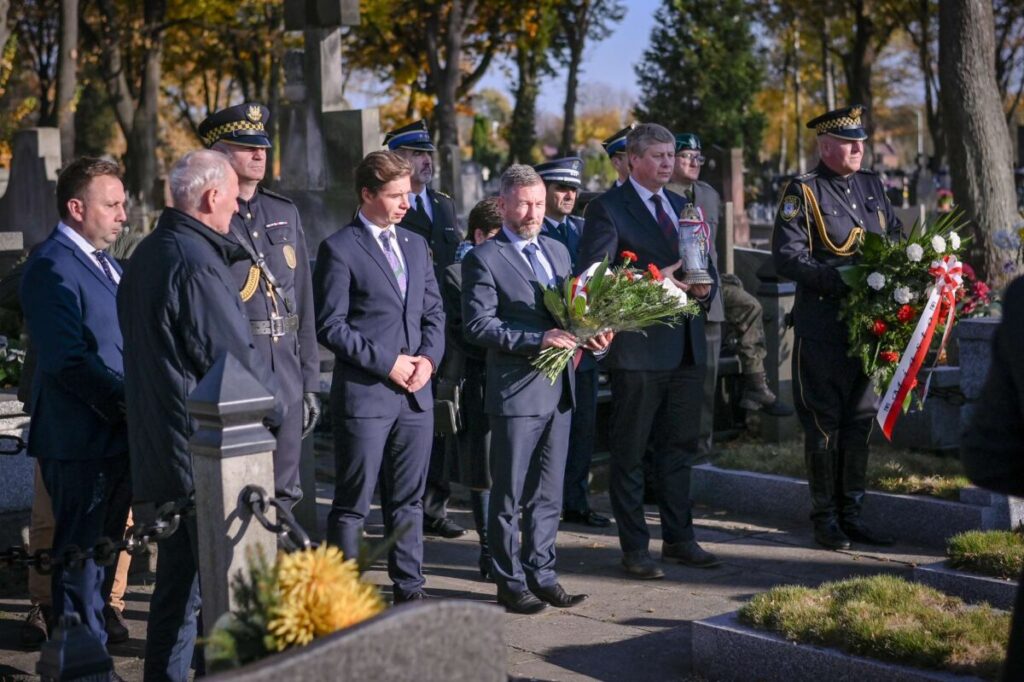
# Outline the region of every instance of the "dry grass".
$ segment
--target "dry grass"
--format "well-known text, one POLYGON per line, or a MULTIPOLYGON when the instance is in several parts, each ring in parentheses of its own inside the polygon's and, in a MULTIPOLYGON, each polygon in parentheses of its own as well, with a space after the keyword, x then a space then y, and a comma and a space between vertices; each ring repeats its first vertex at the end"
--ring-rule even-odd
POLYGON ((987 606, 973 607, 933 589, 891 576, 880 575, 826 583, 817 588, 782 586, 757 596, 740 610, 740 620, 752 627, 774 631, 793 641, 835 647, 849 653, 910 666, 946 670, 993 680, 998 673, 1008 642, 1010 615, 987 606))
MULTIPOLYGON (((892 493, 929 495, 949 499, 957 499, 960 489, 970 485, 957 458, 875 446, 869 459, 867 472, 868 486, 872 489, 892 493)), ((742 470, 806 479, 802 441, 791 441, 777 445, 746 441, 721 446, 712 463, 722 468, 742 470)))
POLYGON ((1016 579, 1024 570, 1024 536, 1018 531, 969 531, 952 536, 947 542, 947 555, 951 567, 988 576, 1006 579, 1016 579))

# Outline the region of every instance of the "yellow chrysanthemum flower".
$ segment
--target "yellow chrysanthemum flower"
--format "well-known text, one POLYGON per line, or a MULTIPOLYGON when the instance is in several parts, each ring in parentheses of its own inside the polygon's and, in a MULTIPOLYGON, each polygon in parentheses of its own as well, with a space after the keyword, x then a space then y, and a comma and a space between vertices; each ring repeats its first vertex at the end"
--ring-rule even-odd
POLYGON ((268 630, 274 636, 276 648, 282 650, 295 645, 304 645, 316 638, 356 624, 375 615, 384 609, 384 603, 374 585, 361 581, 355 561, 345 559, 338 548, 322 545, 316 549, 280 554, 277 565, 277 578, 281 601, 272 609, 268 630))

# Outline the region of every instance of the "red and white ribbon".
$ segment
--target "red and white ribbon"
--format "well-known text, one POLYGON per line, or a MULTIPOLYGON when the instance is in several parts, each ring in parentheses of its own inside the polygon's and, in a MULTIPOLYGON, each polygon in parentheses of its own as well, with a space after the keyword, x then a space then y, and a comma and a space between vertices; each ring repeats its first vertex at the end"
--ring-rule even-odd
POLYGON ((902 354, 894 376, 885 393, 876 417, 886 438, 891 440, 891 434, 907 396, 916 383, 916 378, 929 350, 936 326, 939 322, 939 312, 944 302, 948 310, 939 355, 945 346, 954 321, 956 292, 962 285, 962 265, 954 255, 946 255, 939 261, 934 261, 928 271, 935 277, 935 284, 930 288, 928 299, 909 342, 902 354))
POLYGON ((576 280, 572 290, 572 295, 573 299, 580 297, 587 301, 586 289, 585 288, 588 282, 593 276, 600 264, 601 263, 593 263, 582 273, 579 276, 576 280))

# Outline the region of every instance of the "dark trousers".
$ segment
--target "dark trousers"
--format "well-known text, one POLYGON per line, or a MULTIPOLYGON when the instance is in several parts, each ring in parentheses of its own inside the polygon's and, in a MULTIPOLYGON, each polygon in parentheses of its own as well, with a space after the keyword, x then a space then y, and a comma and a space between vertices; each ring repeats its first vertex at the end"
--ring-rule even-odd
MULTIPOLYGON (((188 677, 197 638, 201 629, 199 615, 201 603, 199 581, 196 519, 194 515, 183 516, 176 532, 158 543, 156 578, 150 604, 145 650, 144 682, 184 682, 188 677)), ((202 671, 202 656, 197 659, 197 674, 202 671)))
POLYGON ((416 411, 408 399, 402 401, 401 411, 396 417, 357 418, 334 414, 336 478, 334 498, 328 517, 326 540, 341 549, 346 558, 357 558, 366 517, 369 513, 374 490, 379 478, 385 535, 400 534, 388 557, 388 570, 397 595, 406 596, 422 590, 423 522, 422 500, 433 432, 433 411, 416 411))
POLYGON ((302 448, 301 438, 303 422, 303 403, 301 399, 297 403, 287 406, 283 415, 281 424, 274 432, 277 442, 273 455, 275 484, 275 497, 283 502, 290 510, 302 499, 303 493, 300 481, 300 464, 302 448))
POLYGON ((829 520, 841 515, 849 519, 859 515, 868 456, 868 438, 878 399, 874 392, 858 358, 850 357, 845 344, 834 344, 798 337, 793 357, 794 395, 796 411, 805 435, 805 453, 808 465, 808 476, 813 505, 812 520, 829 520))
MULTIPOLYGON (((39 464, 45 486, 52 499, 54 522, 53 548, 58 555, 67 546, 74 545, 84 550, 90 548, 103 536, 116 540, 123 536, 131 498, 129 461, 126 453, 120 456, 87 460, 59 460, 41 457, 39 464)), ((101 643, 107 643, 103 615, 104 595, 109 594, 116 566, 101 567, 89 558, 79 568, 54 571, 51 578, 52 604, 56 614, 77 613, 82 622, 101 643)))
POLYGON ((700 433, 698 447, 699 453, 703 456, 710 455, 713 451, 714 416, 718 367, 721 353, 723 324, 719 322, 712 322, 706 320, 704 324, 707 354, 707 368, 703 384, 703 400, 700 424, 700 433))
POLYGON ((650 441, 654 482, 656 486, 664 543, 673 544, 693 539, 690 493, 691 468, 697 456, 705 365, 688 364, 668 371, 615 370, 610 374, 613 408, 610 442, 611 454, 610 498, 619 533, 620 545, 624 552, 648 550, 650 537, 644 515, 643 502, 644 482, 643 459, 650 441))
POLYGON ((447 505, 451 495, 450 479, 448 469, 448 449, 445 437, 435 437, 432 443, 423 501, 423 513, 427 520, 434 520, 446 518, 447 514, 447 505))
POLYGON ((572 410, 565 404, 548 415, 515 417, 491 415, 491 470, 492 484, 488 515, 488 543, 493 559, 493 577, 500 590, 507 593, 520 593, 530 588, 549 587, 558 582, 555 567, 555 543, 562 506, 563 482, 572 410), (520 530, 523 542, 520 548, 520 530))
POLYGON ((563 508, 568 511, 585 512, 589 510, 588 492, 589 474, 595 440, 597 399, 598 395, 597 366, 590 369, 575 371, 575 409, 572 416, 565 475, 563 497, 563 508))

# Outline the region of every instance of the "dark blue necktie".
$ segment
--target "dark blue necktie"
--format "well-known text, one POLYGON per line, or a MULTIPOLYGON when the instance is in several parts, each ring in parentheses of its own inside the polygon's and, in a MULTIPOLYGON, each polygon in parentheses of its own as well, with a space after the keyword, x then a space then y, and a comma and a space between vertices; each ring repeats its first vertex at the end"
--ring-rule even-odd
POLYGON ((540 248, 535 244, 528 244, 522 248, 530 264, 538 281, 542 286, 547 287, 551 286, 553 282, 552 278, 548 275, 547 271, 541 262, 538 253, 540 248))
POLYGON ((99 250, 94 251, 94 255, 108 279, 117 287, 117 282, 113 274, 111 266, 109 262, 107 254, 104 251, 99 250))

